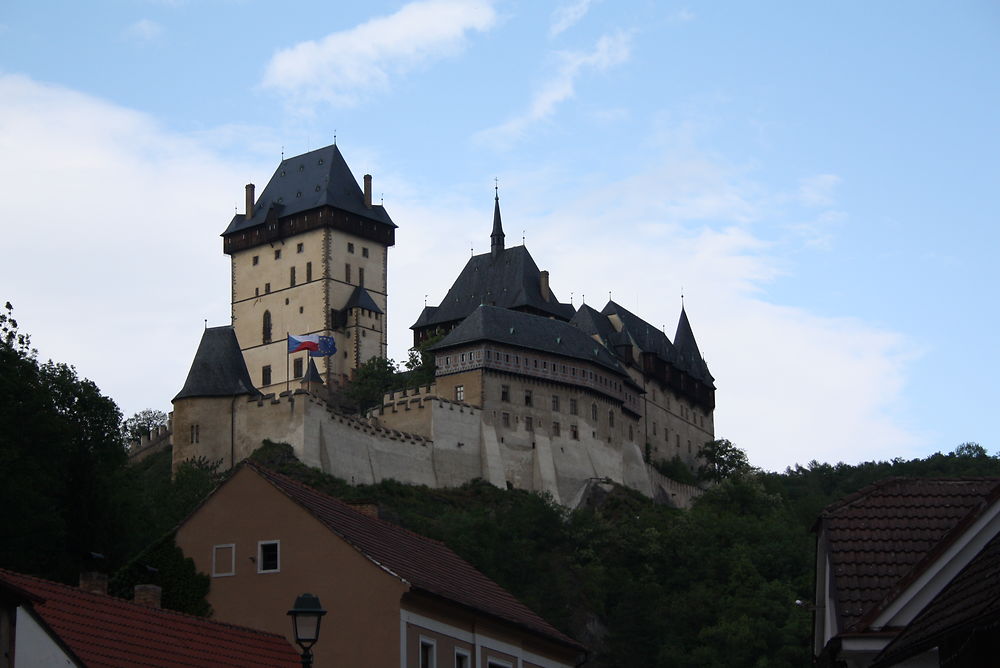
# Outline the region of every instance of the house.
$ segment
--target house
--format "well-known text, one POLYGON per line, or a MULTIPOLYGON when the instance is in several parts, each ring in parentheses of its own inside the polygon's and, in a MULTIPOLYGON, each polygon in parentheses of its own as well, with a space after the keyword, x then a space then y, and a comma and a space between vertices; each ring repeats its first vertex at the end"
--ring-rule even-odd
POLYGON ((319 641, 314 648, 317 666, 357 666, 395 668, 553 668, 579 665, 585 650, 442 544, 401 528, 248 460, 239 467, 178 529, 175 542, 200 570, 212 576, 209 600, 217 620, 253 626, 279 633, 289 633, 283 605, 305 590, 316 594, 327 611, 319 641))
MULTIPOLYGON (((87 668, 121 668, 127 666, 170 668, 181 665, 206 668, 224 666, 235 668, 293 668, 300 665, 298 652, 280 635, 231 625, 158 608, 158 588, 145 591, 147 604, 135 603, 99 592, 101 581, 106 591, 107 578, 97 578, 98 591, 87 590, 0 569, 0 668, 54 668, 60 666, 87 668)), ((137 601, 144 592, 137 590, 137 601)))
MULTIPOLYGON (((993 610, 999 573, 994 558, 1000 533, 1000 478, 953 478, 917 479, 891 478, 868 487, 824 509, 817 523, 816 601, 813 646, 818 665, 857 668, 875 665, 916 667, 946 665, 946 659, 970 648, 955 645, 956 638, 986 645, 972 645, 973 652, 990 645, 979 631, 994 624, 1000 610, 993 610)), ((955 665, 981 665, 963 662, 955 665)))

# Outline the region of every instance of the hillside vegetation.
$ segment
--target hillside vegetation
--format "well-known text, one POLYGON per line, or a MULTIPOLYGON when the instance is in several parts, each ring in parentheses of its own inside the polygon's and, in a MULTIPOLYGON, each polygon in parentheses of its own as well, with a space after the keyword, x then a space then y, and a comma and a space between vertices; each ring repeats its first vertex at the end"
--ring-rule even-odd
MULTIPOLYGON (((253 455, 262 463, 341 499, 378 503, 383 518, 443 542, 557 626, 592 648, 591 667, 669 666, 772 667, 808 665, 811 611, 795 601, 812 599, 814 542, 810 529, 822 507, 870 483, 889 476, 1000 476, 1000 461, 975 444, 963 444, 950 453, 915 460, 832 465, 815 462, 776 474, 752 470, 739 448, 719 440, 706 449, 710 465, 699 472, 674 470, 678 474, 714 483, 689 512, 657 505, 625 488, 611 487, 591 497, 585 507, 570 512, 539 495, 517 490, 501 490, 478 480, 456 489, 438 490, 392 482, 356 487, 298 463, 287 445, 267 443, 253 455)), ((153 582, 164 586, 164 607, 210 615, 205 599, 210 583, 173 544, 172 530, 224 478, 209 461, 185 463, 171 480, 169 452, 162 452, 134 466, 128 466, 120 413, 114 402, 67 364, 38 361, 27 336, 19 332, 10 307, 0 315, 0 566, 73 584, 82 568, 114 572, 112 592, 125 596, 136 582, 153 582)), ((660 462, 668 471, 679 463, 660 462)))

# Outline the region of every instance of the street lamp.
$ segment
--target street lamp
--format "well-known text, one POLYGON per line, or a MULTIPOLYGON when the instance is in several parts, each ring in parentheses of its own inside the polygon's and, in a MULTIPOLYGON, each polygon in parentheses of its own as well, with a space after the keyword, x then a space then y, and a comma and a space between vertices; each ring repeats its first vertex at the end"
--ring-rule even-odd
POLYGON ((309 668, 313 665, 311 649, 318 639, 321 620, 327 611, 323 609, 317 596, 306 593, 297 597, 293 608, 286 613, 292 617, 293 629, 296 642, 302 650, 301 660, 303 668, 309 668))

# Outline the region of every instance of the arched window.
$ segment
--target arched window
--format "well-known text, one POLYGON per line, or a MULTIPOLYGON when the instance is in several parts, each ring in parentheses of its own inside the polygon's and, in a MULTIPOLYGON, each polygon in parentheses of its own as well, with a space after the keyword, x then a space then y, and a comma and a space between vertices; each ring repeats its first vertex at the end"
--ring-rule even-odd
POLYGON ((592 420, 596 422, 598 418, 598 408, 596 403, 592 403, 592 420))
POLYGON ((266 310, 263 315, 262 324, 262 342, 266 344, 272 342, 272 320, 270 311, 266 310))

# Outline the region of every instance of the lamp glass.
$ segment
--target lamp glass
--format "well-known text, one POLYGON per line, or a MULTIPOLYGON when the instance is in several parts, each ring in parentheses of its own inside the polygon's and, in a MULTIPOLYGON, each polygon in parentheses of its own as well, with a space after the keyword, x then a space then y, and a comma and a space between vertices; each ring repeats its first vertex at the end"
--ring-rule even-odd
POLYGON ((308 649, 317 641, 320 629, 320 623, 322 618, 326 613, 317 597, 309 593, 298 596, 292 609, 287 614, 292 617, 294 634, 297 643, 304 649, 308 649))

